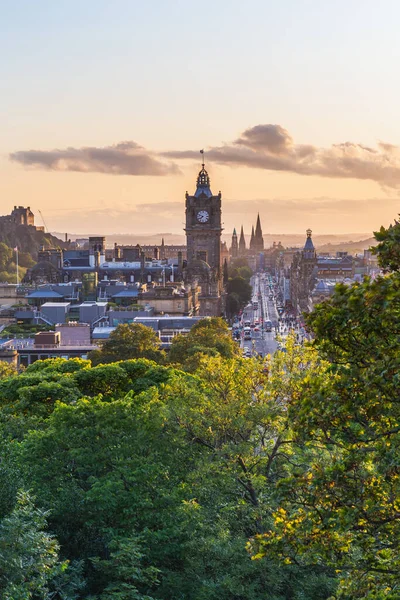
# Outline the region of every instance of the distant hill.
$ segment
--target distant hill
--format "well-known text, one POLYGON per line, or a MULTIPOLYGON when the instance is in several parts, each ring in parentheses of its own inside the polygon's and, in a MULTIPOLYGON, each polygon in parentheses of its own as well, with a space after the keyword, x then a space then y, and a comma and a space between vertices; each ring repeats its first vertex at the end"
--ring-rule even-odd
POLYGON ((347 243, 345 242, 337 244, 328 243, 320 246, 316 245, 316 248, 319 253, 325 252, 324 253, 336 254, 338 251, 347 252, 352 255, 357 254, 362 254, 364 250, 366 250, 373 246, 377 245, 376 238, 372 237, 367 239, 354 242, 355 241, 351 241, 347 243))
MULTIPOLYGON (((186 244, 186 238, 184 234, 175 234, 167 232, 162 232, 155 234, 118 234, 118 233, 106 235, 106 243, 107 247, 112 247, 115 243, 123 245, 160 245, 163 237, 166 245, 182 245, 186 244)), ((337 244, 357 242, 359 240, 365 241, 371 233, 362 233, 336 234, 317 235, 313 235, 313 240, 316 247, 320 247, 329 244, 337 245, 337 244)), ((274 234, 266 233, 264 236, 265 248, 272 246, 273 242, 281 242, 284 247, 296 246, 303 246, 306 238, 305 234, 274 234)), ((69 234, 71 240, 88 237, 95 234, 69 234)), ((223 233, 222 238, 230 247, 231 238, 231 234, 223 233)), ((250 237, 245 235, 247 244, 249 244, 250 237)), ((62 233, 55 233, 54 235, 62 237, 62 233)))
POLYGON ((38 256, 38 252, 41 246, 50 247, 58 247, 63 248, 67 245, 61 240, 49 233, 38 230, 33 226, 21 225, 14 222, 8 217, 0 217, 0 241, 11 248, 18 247, 19 252, 28 253, 32 256, 33 260, 37 261, 38 256))

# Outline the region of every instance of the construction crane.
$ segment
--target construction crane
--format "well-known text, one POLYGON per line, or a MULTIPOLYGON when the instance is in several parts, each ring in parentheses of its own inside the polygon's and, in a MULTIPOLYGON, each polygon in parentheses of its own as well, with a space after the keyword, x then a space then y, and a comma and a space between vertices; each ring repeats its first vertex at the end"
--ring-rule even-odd
POLYGON ((38 211, 41 217, 44 227, 45 233, 48 233, 49 230, 48 229, 42 213, 40 209, 38 209, 38 211))

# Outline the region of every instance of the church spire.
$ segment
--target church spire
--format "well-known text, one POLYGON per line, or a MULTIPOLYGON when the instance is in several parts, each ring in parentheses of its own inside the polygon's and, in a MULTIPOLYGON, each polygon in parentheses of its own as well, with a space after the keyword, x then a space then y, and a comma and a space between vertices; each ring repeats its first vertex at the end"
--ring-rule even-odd
POLYGON ((256 238, 261 238, 262 236, 262 232, 260 218, 259 213, 258 213, 256 226, 255 233, 256 238))
POLYGON ((236 229, 234 228, 232 236, 231 253, 231 257, 233 258, 237 258, 238 254, 238 241, 237 236, 236 229))
POLYGON ((257 217, 257 221, 256 225, 254 243, 254 249, 258 252, 262 252, 264 249, 264 243, 261 225, 259 213, 258 213, 257 217))
POLYGON ((243 256, 244 255, 246 254, 246 243, 244 235, 243 224, 241 227, 241 230, 239 242, 239 255, 243 256))

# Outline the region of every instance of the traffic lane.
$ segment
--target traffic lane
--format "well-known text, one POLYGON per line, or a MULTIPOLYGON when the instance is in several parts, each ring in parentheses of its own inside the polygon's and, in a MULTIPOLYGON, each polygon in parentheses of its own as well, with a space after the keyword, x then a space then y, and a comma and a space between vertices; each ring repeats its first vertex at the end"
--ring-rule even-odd
POLYGON ((278 324, 278 315, 275 304, 273 300, 268 300, 268 311, 270 316, 269 317, 271 321, 273 326, 276 327, 278 324))
POLYGON ((277 347, 277 343, 273 332, 254 332, 252 339, 246 341, 246 347, 250 348, 250 350, 254 349, 255 352, 263 356, 263 357, 268 354, 272 354, 276 351, 277 347))

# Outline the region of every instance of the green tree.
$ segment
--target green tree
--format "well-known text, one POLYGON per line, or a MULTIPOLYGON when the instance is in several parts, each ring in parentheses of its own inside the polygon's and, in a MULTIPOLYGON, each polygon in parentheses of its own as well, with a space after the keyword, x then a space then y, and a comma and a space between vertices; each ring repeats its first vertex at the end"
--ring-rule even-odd
POLYGON ((400 223, 396 220, 394 224, 386 228, 382 226, 378 232, 374 232, 374 236, 378 242, 377 246, 371 248, 372 253, 378 255, 378 262, 380 267, 386 271, 398 271, 400 267, 400 223))
POLYGON ((110 364, 106 365, 100 365, 91 369, 83 369, 74 373, 74 379, 82 395, 93 396, 100 394, 107 396, 113 396, 118 397, 123 392, 128 391, 128 387, 129 379, 126 371, 116 364, 110 364))
POLYGON ((146 588, 154 587, 157 583, 158 569, 143 566, 143 556, 140 546, 140 541, 137 537, 125 538, 117 537, 110 542, 110 557, 106 559, 95 558, 92 562, 96 570, 100 571, 102 577, 106 577, 108 582, 104 590, 99 596, 99 600, 155 600, 147 594, 143 594, 138 590, 138 586, 146 588))
POLYGON ((109 338, 102 346, 101 350, 91 352, 89 356, 93 365, 97 365, 101 363, 107 363, 136 358, 146 358, 159 362, 163 360, 164 355, 160 348, 160 341, 157 335, 152 329, 141 324, 134 323, 130 324, 121 324, 111 333, 109 338))
POLYGON ((72 600, 78 597, 77 592, 82 587, 82 583, 76 570, 72 568, 68 577, 68 562, 60 562, 58 557, 59 547, 57 540, 46 532, 46 514, 35 507, 29 495, 24 492, 19 492, 17 499, 17 503, 12 513, 0 521, 0 587, 1 597, 5 600, 27 600, 34 599, 50 600, 56 597, 66 600, 72 600))
MULTIPOLYGON (((399 393, 400 341, 399 332, 400 296, 400 274, 396 271, 390 275, 350 286, 339 284, 331 298, 318 306, 306 320, 315 337, 314 344, 321 357, 329 361, 325 380, 308 381, 289 409, 289 416, 299 442, 307 449, 307 461, 293 472, 281 488, 282 495, 280 508, 275 514, 274 526, 263 536, 257 538, 253 547, 256 557, 276 551, 281 559, 306 565, 325 564, 337 569, 340 579, 339 598, 396 598, 400 584, 398 542, 400 535, 400 473, 398 467, 398 454, 400 446, 399 419, 399 393)), ((392 237, 379 250, 385 264, 395 267, 396 259, 387 257, 392 244, 392 237)))
POLYGON ((226 358, 231 358, 238 355, 239 351, 237 343, 232 340, 232 337, 227 325, 223 319, 219 317, 201 319, 193 326, 188 334, 184 335, 179 335, 173 338, 168 357, 169 363, 178 363, 182 364, 185 370, 195 371, 202 355, 220 355, 226 358))
POLYGON ((0 241, 0 271, 7 271, 9 265, 12 260, 13 256, 13 250, 4 243, 0 241))
POLYGON ((242 306, 246 305, 251 299, 252 295, 252 287, 243 277, 237 276, 229 280, 227 287, 227 293, 230 294, 236 293, 239 298, 240 302, 242 306))
POLYGON ((226 310, 228 317, 228 318, 232 318, 233 316, 238 314, 241 308, 241 304, 240 299, 237 293, 231 293, 226 296, 226 310))
POLYGON ((41 430, 27 432, 18 455, 24 479, 37 495, 39 505, 50 512, 49 525, 56 535, 67 558, 83 560, 88 594, 95 598, 149 596, 159 599, 180 598, 184 600, 264 600, 266 588, 274 600, 327 599, 334 587, 334 579, 328 570, 282 564, 271 559, 267 566, 261 561, 251 561, 245 550, 246 539, 269 526, 272 512, 277 506, 275 497, 278 483, 286 478, 297 458, 287 422, 287 399, 297 395, 302 379, 314 377, 314 353, 288 344, 289 351, 276 356, 267 371, 259 361, 217 357, 201 359, 197 375, 190 375, 143 360, 121 362, 133 383, 148 378, 159 379, 159 384, 148 387, 140 394, 128 394, 118 400, 87 398, 70 405, 58 404, 41 430), (158 569, 158 583, 153 579, 158 569))

